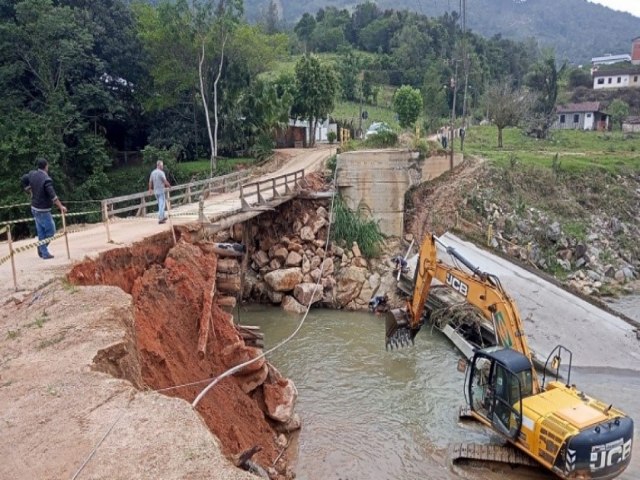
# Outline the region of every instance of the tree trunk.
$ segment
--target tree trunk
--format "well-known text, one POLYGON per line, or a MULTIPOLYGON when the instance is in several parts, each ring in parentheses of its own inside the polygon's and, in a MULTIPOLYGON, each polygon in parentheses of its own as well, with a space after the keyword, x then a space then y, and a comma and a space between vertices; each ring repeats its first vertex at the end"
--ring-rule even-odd
POLYGON ((502 148, 503 146, 503 128, 498 127, 498 148, 502 148))
POLYGON ((202 70, 203 65, 205 56, 205 42, 203 38, 202 45, 201 54, 199 60, 199 71, 200 93, 202 98, 205 114, 207 126, 207 130, 210 143, 211 153, 210 161, 211 163, 210 174, 211 178, 215 169, 215 146, 214 139, 212 136, 211 125, 206 94, 204 86, 204 82, 202 70))
POLYGON ((212 154, 212 170, 215 170, 216 166, 216 160, 218 153, 218 130, 219 122, 218 115, 217 86, 221 76, 222 67, 223 67, 225 45, 227 40, 227 34, 224 32, 222 44, 220 60, 218 68, 218 72, 214 81, 214 148, 212 154))
POLYGON ((311 148, 315 146, 315 133, 316 129, 317 121, 318 120, 313 117, 309 117, 309 121, 308 122, 310 131, 309 132, 309 147, 311 148))

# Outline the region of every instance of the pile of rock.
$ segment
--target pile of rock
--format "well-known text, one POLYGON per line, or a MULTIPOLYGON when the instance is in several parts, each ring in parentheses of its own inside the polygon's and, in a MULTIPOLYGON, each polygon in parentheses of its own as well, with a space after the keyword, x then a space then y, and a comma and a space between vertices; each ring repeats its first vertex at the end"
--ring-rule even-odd
POLYGON ((636 235, 636 227, 618 219, 601 215, 592 215, 590 221, 585 223, 587 232, 572 232, 573 224, 563 224, 547 213, 531 207, 518 211, 505 204, 500 206, 495 202, 486 199, 476 202, 475 209, 494 226, 490 242, 492 247, 544 270, 566 272, 568 285, 587 295, 597 294, 622 289, 638 278, 638 263, 634 245, 628 246, 624 239, 636 235))
POLYGON ((328 207, 317 201, 296 201, 290 206, 282 207, 277 213, 261 215, 257 223, 252 226, 252 244, 249 248, 250 256, 250 269, 245 277, 244 298, 253 301, 281 304, 286 311, 302 313, 311 305, 355 310, 366 309, 370 298, 383 286, 383 277, 390 277, 383 287, 392 294, 395 289, 391 272, 391 262, 386 258, 372 263, 363 256, 356 242, 348 246, 340 246, 331 241, 327 242, 330 221, 328 207))

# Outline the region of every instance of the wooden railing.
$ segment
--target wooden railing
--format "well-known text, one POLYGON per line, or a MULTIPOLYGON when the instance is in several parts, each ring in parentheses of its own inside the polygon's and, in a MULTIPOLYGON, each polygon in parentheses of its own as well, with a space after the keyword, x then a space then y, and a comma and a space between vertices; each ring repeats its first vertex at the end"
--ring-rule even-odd
POLYGON ((251 210, 253 204, 263 205, 267 204, 267 199, 263 196, 271 192, 271 199, 276 199, 283 196, 283 194, 287 196, 295 194, 300 182, 304 180, 304 169, 302 169, 291 173, 284 174, 268 179, 244 184, 240 186, 240 198, 243 211, 251 210), (284 187, 284 192, 278 192, 278 187, 284 187), (250 201, 255 198, 255 201, 250 201))
MULTIPOLYGON (((248 169, 226 175, 169 187, 165 190, 170 198, 172 207, 197 202, 202 197, 214 194, 224 193, 241 188, 242 183, 249 175, 248 169)), ((158 205, 153 193, 146 191, 102 200, 102 216, 104 221, 113 216, 124 214, 128 216, 134 215, 139 216, 146 216, 148 207, 158 205)))

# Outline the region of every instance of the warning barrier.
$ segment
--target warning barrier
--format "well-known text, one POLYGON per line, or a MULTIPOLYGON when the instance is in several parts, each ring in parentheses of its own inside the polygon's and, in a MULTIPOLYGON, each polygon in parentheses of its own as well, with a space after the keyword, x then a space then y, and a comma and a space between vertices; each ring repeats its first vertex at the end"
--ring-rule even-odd
MULTIPOLYGON (((87 215, 92 214, 99 214, 101 210, 91 210, 93 211, 76 212, 72 213, 60 214, 52 214, 52 217, 56 218, 71 217, 87 215)), ((33 222, 33 217, 27 217, 19 219, 4 221, 0 222, 0 225, 13 225, 22 223, 26 223, 33 222)))

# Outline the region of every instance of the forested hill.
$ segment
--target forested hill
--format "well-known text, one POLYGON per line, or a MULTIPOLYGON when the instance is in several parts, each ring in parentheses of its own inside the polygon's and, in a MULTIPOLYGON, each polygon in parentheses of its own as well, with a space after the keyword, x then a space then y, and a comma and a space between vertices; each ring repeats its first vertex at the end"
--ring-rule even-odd
MULTIPOLYGON (((592 57, 610 53, 615 54, 630 53, 632 39, 640 35, 640 19, 630 14, 618 12, 586 0, 467 0, 467 16, 469 28, 484 36, 490 37, 497 34, 514 39, 537 38, 541 46, 555 47, 557 59, 567 59, 576 63, 587 63, 592 57)), ((410 10, 430 16, 441 16, 445 11, 458 10, 460 0, 379 0, 375 2, 380 9, 410 10)), ((322 7, 330 6, 350 9, 360 2, 351 0, 274 0, 281 5, 285 23, 296 23, 305 11, 314 14, 322 7)), ((257 20, 264 14, 271 0, 245 0, 245 11, 249 20, 257 20)))

